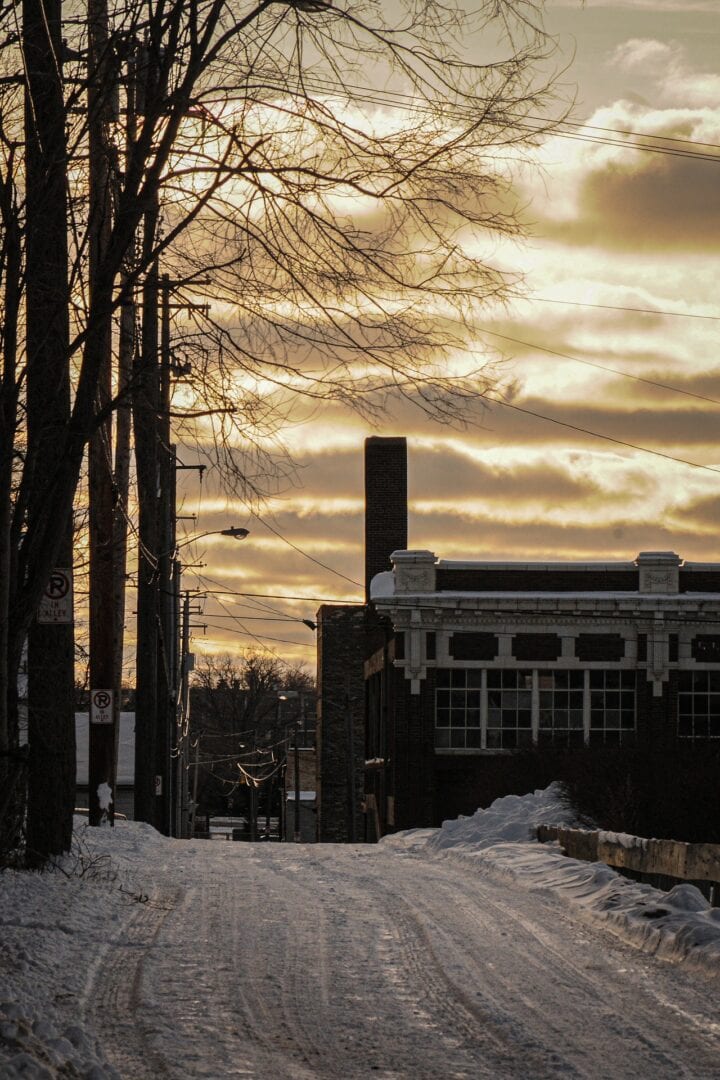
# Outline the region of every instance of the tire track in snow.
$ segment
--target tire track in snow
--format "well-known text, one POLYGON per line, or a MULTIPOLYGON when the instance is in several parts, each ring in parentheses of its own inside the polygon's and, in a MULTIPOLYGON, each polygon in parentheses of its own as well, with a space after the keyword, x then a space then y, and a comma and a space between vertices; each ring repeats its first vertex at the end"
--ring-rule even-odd
POLYGON ((184 866, 157 868, 170 888, 184 868, 187 887, 175 910, 152 914, 145 904, 109 950, 94 981, 100 999, 96 1011, 125 1013, 124 1022, 94 1015, 95 1026, 112 1042, 107 1054, 127 1079, 252 1077, 261 1080, 525 1080, 555 1078, 685 1080, 720 1080, 720 1039, 701 1025, 711 1012, 712 987, 695 975, 692 980, 588 925, 559 902, 456 864, 367 847, 208 845, 183 855, 184 866), (690 1025, 660 1000, 672 1001, 675 987, 677 1001, 697 1019, 690 1025), (127 971, 134 971, 133 987, 128 992, 127 971), (120 963, 127 974, 115 977, 120 963))
POLYGON ((167 1063, 152 1045, 147 1014, 141 1002, 141 992, 146 956, 157 940, 164 922, 176 906, 180 890, 165 890, 138 904, 126 924, 105 951, 100 964, 91 974, 83 1000, 85 1014, 98 1034, 108 1061, 119 1071, 122 1077, 134 1080, 151 1080, 169 1076, 167 1063))
MULTIPOLYGON (((547 904, 547 921, 528 920, 509 901, 512 891, 499 903, 496 893, 476 871, 466 878, 454 871, 447 875, 452 882, 443 882, 443 869, 421 862, 422 877, 433 876, 433 888, 412 890, 410 904, 402 893, 391 892, 392 903, 403 908, 410 934, 419 935, 436 965, 440 982, 446 981, 469 1013, 488 1024, 499 1023, 501 1031, 514 1029, 513 1037, 531 1057, 542 1055, 538 1065, 516 1075, 551 1075, 570 1075, 597 1079, 599 1059, 603 1059, 602 1078, 646 1076, 696 1079, 720 1077, 720 1042, 709 1029, 686 1031, 670 1009, 663 1009, 665 1021, 659 1020, 660 1001, 649 980, 637 979, 628 969, 648 966, 636 953, 607 934, 606 951, 629 966, 613 970, 609 961, 591 967, 572 938, 579 928, 554 905, 547 904), (464 991, 467 986, 476 987, 477 1003, 464 991), (614 1047, 611 1057, 605 1061, 605 1045, 614 1047), (694 1052, 689 1060, 689 1041, 694 1052)), ((588 930, 588 935, 602 940, 602 932, 588 930)))

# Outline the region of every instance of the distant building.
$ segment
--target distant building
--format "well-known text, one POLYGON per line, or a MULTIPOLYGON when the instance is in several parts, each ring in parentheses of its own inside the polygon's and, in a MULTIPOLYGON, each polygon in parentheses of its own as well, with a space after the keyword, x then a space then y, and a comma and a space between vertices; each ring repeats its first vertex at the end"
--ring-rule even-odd
POLYGON ((314 746, 290 746, 287 752, 287 760, 284 779, 284 840, 294 842, 296 835, 296 825, 300 841, 304 843, 317 841, 317 809, 315 785, 316 781, 316 755, 314 746), (299 781, 297 793, 295 787, 296 771, 299 781))
MULTIPOLYGON (((132 819, 134 813, 134 761, 135 739, 135 712, 121 712, 119 718, 117 767, 115 795, 115 810, 132 819)), ((89 804, 88 788, 89 780, 89 717, 87 712, 75 712, 77 773, 76 778, 76 806, 80 808, 88 808, 89 804)))
MULTIPOLYGON (((720 563, 685 563, 673 552, 643 552, 633 561, 569 562, 446 561, 393 542, 399 517, 397 504, 386 519, 379 510, 393 489, 383 472, 376 473, 377 447, 366 457, 368 520, 374 522, 366 609, 323 609, 320 620, 319 683, 322 716, 319 746, 324 791, 334 793, 320 802, 321 839, 348 839, 349 805, 358 765, 358 705, 344 727, 335 699, 343 677, 357 695, 358 668, 362 667, 363 794, 355 796, 355 810, 364 814, 361 838, 373 839, 393 829, 439 824, 443 819, 470 812, 513 789, 516 752, 537 747, 560 752, 595 746, 644 747, 720 746, 720 563), (332 710, 322 700, 323 685, 332 696, 332 710), (352 726, 353 769, 348 765, 352 726)), ((404 452, 399 440, 388 440, 384 458, 396 473, 403 468, 404 452)))

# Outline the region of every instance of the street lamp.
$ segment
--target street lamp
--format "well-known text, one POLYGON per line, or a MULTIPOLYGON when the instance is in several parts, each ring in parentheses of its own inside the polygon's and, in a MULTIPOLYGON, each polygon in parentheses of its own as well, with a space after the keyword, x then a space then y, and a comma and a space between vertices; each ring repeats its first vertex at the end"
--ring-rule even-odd
POLYGON ((235 526, 220 530, 210 530, 185 538, 177 543, 175 551, 180 549, 180 548, 196 542, 208 536, 217 535, 234 538, 240 540, 245 539, 249 534, 249 530, 241 527, 233 527, 235 526))
MULTIPOLYGON (((189 811, 187 793, 183 788, 188 767, 187 754, 187 740, 189 736, 189 674, 193 666, 194 656, 190 652, 190 593, 186 592, 184 596, 181 626, 178 628, 181 566, 180 560, 176 558, 175 591, 175 613, 171 639, 177 651, 179 629, 179 656, 174 652, 174 672, 176 680, 178 672, 180 685, 174 687, 174 697, 179 707, 179 716, 173 717, 178 729, 178 745, 176 754, 178 763, 178 781, 176 788, 174 813, 175 821, 175 835, 184 835, 187 831, 186 819, 189 811)), ((249 536, 249 529, 233 526, 219 530, 210 530, 184 539, 175 545, 175 555, 181 548, 212 534, 242 540, 249 536)), ((193 795, 193 807, 190 831, 190 836, 194 835, 196 808, 196 790, 193 795)), ((199 747, 198 739, 194 781, 195 790, 197 783, 199 747)))
MULTIPOLYGON (((301 707, 300 716, 295 723, 294 730, 294 818, 293 841, 298 844, 301 840, 300 807, 300 761, 299 757, 300 737, 300 726, 303 720, 304 708, 304 694, 295 690, 281 690, 277 692, 278 706, 278 723, 280 719, 281 703, 290 699, 300 698, 301 707)), ((283 792, 283 810, 286 806, 285 792, 283 792)), ((307 625, 310 620, 301 620, 307 625)), ((289 736, 288 738, 288 750, 289 748, 289 736)))

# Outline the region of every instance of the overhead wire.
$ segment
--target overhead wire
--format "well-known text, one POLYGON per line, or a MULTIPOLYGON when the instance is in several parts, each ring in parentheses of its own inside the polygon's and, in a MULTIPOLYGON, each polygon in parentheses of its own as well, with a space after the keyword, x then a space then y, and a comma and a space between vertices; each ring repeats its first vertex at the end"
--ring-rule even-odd
POLYGON ((655 308, 644 308, 631 306, 603 304, 581 301, 566 300, 546 297, 531 294, 525 297, 520 296, 516 299, 532 302, 546 303, 567 306, 573 306, 594 309, 624 312, 703 320, 720 321, 720 315, 713 315, 702 313, 681 312, 655 308))
MULTIPOLYGON (((265 650, 269 652, 282 663, 287 664, 287 660, 280 656, 278 652, 266 644, 266 641, 272 641, 278 643, 296 645, 303 647, 315 647, 308 644, 299 642, 286 640, 268 636, 264 639, 256 634, 251 630, 244 626, 241 618, 228 611, 226 605, 218 598, 216 601, 223 609, 226 614, 231 615, 242 629, 241 631, 228 631, 237 633, 241 632, 255 641, 265 650)), ((204 625, 227 632, 229 628, 215 625, 209 622, 204 625)), ((216 580, 197 574, 199 581, 208 580, 218 584, 216 580)))
POLYGON ((601 370, 635 381, 668 391, 697 399, 715 405, 720 405, 720 399, 715 398, 669 384, 620 370, 571 354, 562 352, 515 337, 481 327, 475 327, 478 332, 539 351, 601 370))
POLYGON ((589 436, 671 461, 714 473, 720 474, 720 469, 715 467, 696 462, 630 442, 552 417, 534 410, 528 409, 497 398, 492 398, 494 403, 521 413, 526 414, 589 436))
MULTIPOLYGON (((541 117, 529 115, 525 117, 519 116, 509 118, 516 126, 535 133, 597 144, 720 163, 720 153, 707 153, 707 149, 720 151, 720 144, 681 137, 594 125, 584 120, 560 120, 556 126, 548 126, 548 121, 541 117), (692 150, 694 146, 707 148, 701 151, 692 150), (628 143, 627 139, 647 141, 628 143), (599 136, 584 132, 602 132, 599 136)), ((315 75, 304 80, 304 88, 334 97, 347 98, 352 102, 388 106, 410 112, 427 112, 427 106, 412 95, 397 91, 382 90, 348 83, 341 87, 327 78, 315 75)), ((456 106, 445 108, 446 117, 476 121, 476 113, 469 107, 456 106)), ((269 81, 262 83, 272 89, 287 92, 287 86, 269 81)))
POLYGON ((311 555, 286 537, 277 529, 266 520, 259 512, 251 510, 251 515, 266 528, 292 549, 315 564, 352 584, 362 588, 362 584, 358 582, 332 567, 311 555))
MULTIPOLYGON (((262 639, 246 628, 241 629, 237 629, 206 622, 205 625, 213 629, 221 630, 227 633, 233 633, 242 636, 250 637, 265 647, 264 643, 268 641, 296 646, 298 647, 313 648, 315 647, 314 643, 308 643, 287 639, 283 639, 268 635, 263 635, 262 639)), ((236 621, 241 621, 236 616, 236 621)))
POLYGON ((361 600, 355 601, 339 598, 331 598, 308 595, 272 594, 263 593, 247 592, 236 590, 225 589, 221 590, 202 590, 209 595, 226 594, 232 596, 263 597, 274 599, 300 600, 332 604, 336 604, 352 606, 363 606, 365 602, 361 600))

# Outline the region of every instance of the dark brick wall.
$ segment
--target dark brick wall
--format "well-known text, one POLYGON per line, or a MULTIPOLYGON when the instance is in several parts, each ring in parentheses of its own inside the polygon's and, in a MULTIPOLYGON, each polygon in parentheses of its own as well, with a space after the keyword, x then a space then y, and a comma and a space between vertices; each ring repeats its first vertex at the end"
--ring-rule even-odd
POLYGON ((553 591, 557 592, 576 591, 638 591, 638 571, 566 571, 490 570, 474 569, 470 570, 438 569, 437 574, 437 591, 553 591))
POLYGON ((579 633, 575 640, 575 655, 579 661, 587 661, 615 663, 619 662, 625 656, 625 641, 620 633, 579 633))
POLYGON ((352 827, 354 822, 355 840, 362 841, 364 834, 364 823, 361 808, 363 793, 365 738, 365 692, 363 666, 366 654, 365 608, 354 606, 324 606, 319 609, 317 619, 318 702, 317 709, 317 772, 318 839, 322 842, 349 842, 352 838, 352 827))
MULTIPOLYGON (((639 574, 637 570, 566 570, 531 571, 519 569, 492 570, 484 569, 439 569, 437 575, 437 586, 440 591, 637 591, 639 586, 639 574)), ((709 571, 679 570, 679 592, 720 592, 720 572, 715 570, 709 571)))
POLYGON ((372 437, 365 440, 365 572, 366 598, 369 598, 369 583, 375 574, 392 569, 389 557, 394 550, 407 549, 407 447, 405 438, 372 437))
POLYGON ((558 634, 551 633, 517 633, 512 640, 512 654, 518 660, 546 660, 551 661, 556 660, 562 655, 562 642, 558 634))
POLYGON ((395 829, 433 825, 434 813, 434 788, 435 766, 434 741, 434 672, 429 672, 420 695, 411 695, 411 683, 400 669, 390 669, 388 715, 395 720, 388 725, 388 783, 387 794, 394 798, 395 814, 395 829))
POLYGON ((499 644, 499 640, 496 634, 488 632, 456 632, 451 635, 449 646, 449 655, 456 660, 494 660, 497 655, 499 644))
POLYGON ((720 592, 720 571, 716 570, 704 571, 696 570, 683 570, 682 567, 679 571, 679 586, 681 592, 720 592))

